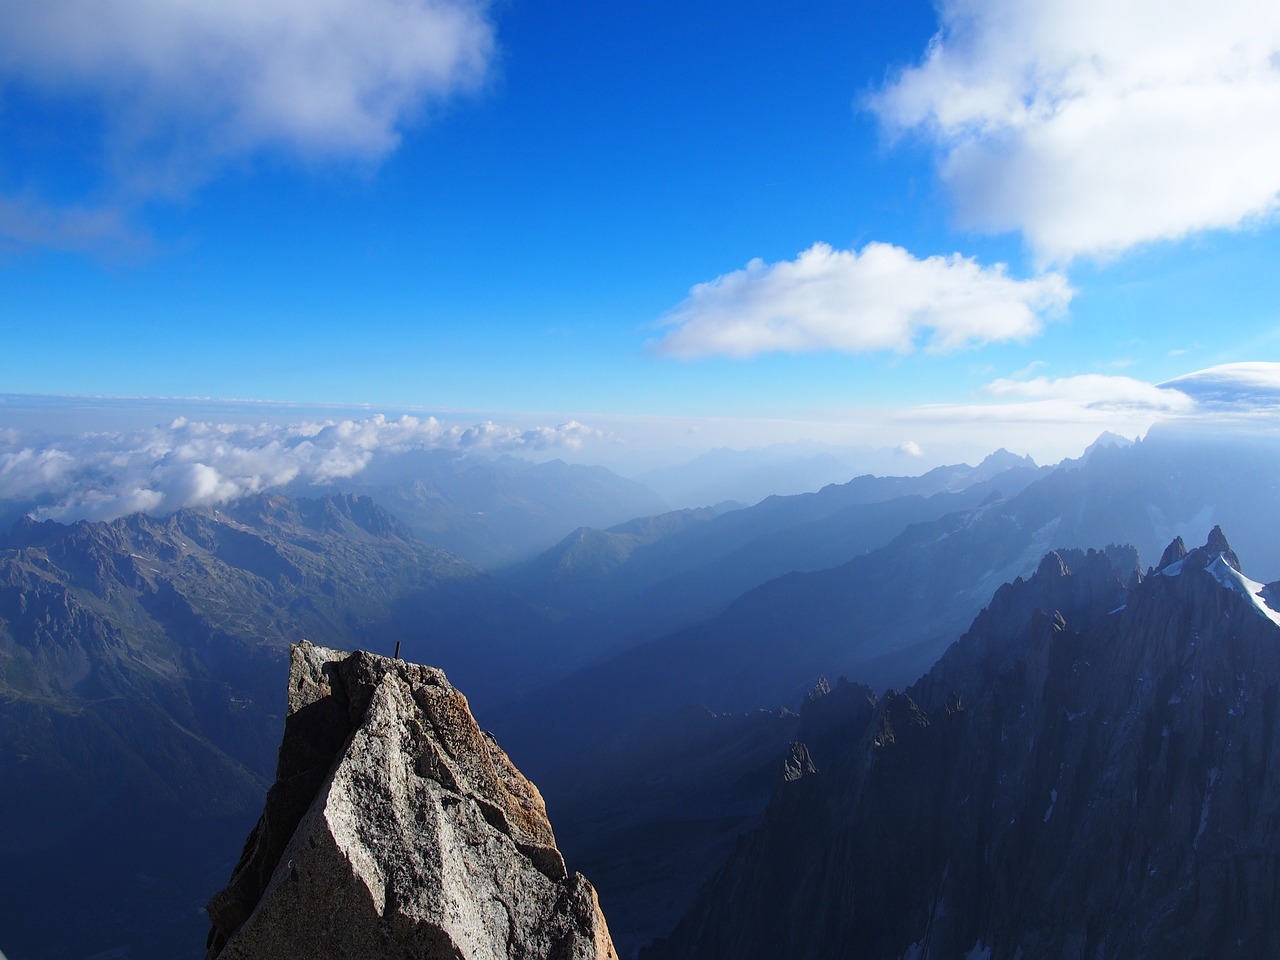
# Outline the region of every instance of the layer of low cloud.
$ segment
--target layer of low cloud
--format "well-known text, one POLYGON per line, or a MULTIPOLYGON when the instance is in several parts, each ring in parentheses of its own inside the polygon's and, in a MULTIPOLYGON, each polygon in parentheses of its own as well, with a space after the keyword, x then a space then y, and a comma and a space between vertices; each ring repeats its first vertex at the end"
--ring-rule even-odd
POLYGON ((1176 378, 1160 385, 1169 388, 1176 389, 1193 397, 1201 407, 1216 409, 1233 409, 1273 415, 1280 410, 1280 362, 1239 362, 1215 366, 1176 378))
POLYGON ((1012 437, 1021 428, 1038 429, 1051 444, 1053 434, 1084 428, 1090 439, 1103 429, 1130 436, 1144 433, 1155 423, 1165 421, 1191 421, 1213 415, 1181 390, 1123 376, 1084 374, 1057 378, 1042 376, 1030 379, 1000 378, 980 387, 977 403, 927 403, 892 413, 891 419, 918 425, 933 425, 967 433, 1009 431, 1012 437))
POLYGON ((687 299, 664 316, 663 324, 673 328, 654 345, 659 353, 684 358, 718 355, 744 357, 767 352, 802 352, 832 350, 854 353, 878 351, 908 352, 920 346, 933 351, 946 351, 998 341, 1024 340, 1040 332, 1045 318, 1063 311, 1074 293, 1063 276, 1053 272, 1027 281, 1009 277, 1003 264, 988 268, 960 255, 919 259, 901 247, 872 242, 858 252, 818 243, 793 260, 770 264, 754 259, 746 268, 693 287, 687 299))
POLYGON ((1021 231, 1044 262, 1065 262, 1081 255, 1113 255, 1140 243, 1176 238, 1207 229, 1235 227, 1274 213, 1280 188, 1280 7, 1269 0, 1228 0, 1215 4, 1145 0, 1046 0, 1042 2, 942 0, 941 29, 918 66, 905 70, 871 102, 890 131, 921 133, 942 151, 941 172, 968 227, 1021 231))
POLYGON ((1162 413, 1188 413, 1194 406, 1193 399, 1177 389, 1162 387, 1129 377, 1094 374, 1086 374, 1061 378, 998 379, 983 387, 984 393, 995 398, 1038 401, 1066 401, 1090 410, 1143 410, 1162 413))
MULTIPOLYGON (((483 0, 69 0, 0 4, 0 83, 15 83, 39 95, 101 110, 100 149, 112 180, 105 191, 118 205, 191 190, 227 164, 266 150, 315 161, 336 158, 375 162, 397 146, 401 129, 440 100, 481 83, 492 57, 495 42, 483 0)), ((116 229, 109 209, 78 214, 72 224, 47 216, 20 218, 14 239, 41 242, 22 234, 59 228, 69 234, 116 229)), ((9 213, 39 210, 29 199, 9 213)))
POLYGON ((922 405, 899 411, 893 418, 910 423, 949 424, 956 428, 981 426, 1008 428, 1014 425, 1034 425, 1037 429, 1054 431, 1073 426, 1086 426, 1091 429, 1109 429, 1130 436, 1142 432, 1159 421, 1196 417, 1199 413, 1195 399, 1178 390, 1123 376, 1087 374, 1057 378, 1000 378, 986 384, 978 390, 979 402, 967 403, 922 405))
POLYGON ((979 389, 970 403, 923 405, 886 412, 886 425, 933 442, 960 438, 988 449, 998 446, 1029 453, 1040 463, 1053 463, 1065 456, 1075 457, 1104 432, 1139 438, 1153 428, 1274 439, 1280 430, 1280 363, 1255 363, 1212 368, 1157 385, 1130 377, 1093 374, 1062 377, 1014 377, 992 380, 979 389))
POLYGON ((486 422, 467 427, 446 425, 432 417, 388 419, 378 415, 363 419, 281 425, 220 424, 177 419, 167 425, 130 433, 99 432, 40 445, 22 445, 20 436, 0 437, 0 500, 42 501, 37 516, 63 520, 107 520, 138 511, 161 514, 185 507, 218 505, 298 481, 318 485, 358 476, 375 462, 415 450, 434 449, 497 453, 534 453, 578 450, 598 432, 576 421, 524 429, 486 422))

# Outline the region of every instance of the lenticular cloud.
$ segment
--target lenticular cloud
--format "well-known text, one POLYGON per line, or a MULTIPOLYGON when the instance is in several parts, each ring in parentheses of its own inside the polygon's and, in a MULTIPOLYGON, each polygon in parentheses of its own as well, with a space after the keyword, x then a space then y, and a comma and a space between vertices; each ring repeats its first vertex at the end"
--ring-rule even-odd
POLYGON ((5 437, 0 445, 0 500, 43 502, 36 516, 60 520, 107 520, 133 512, 166 513, 188 506, 212 506, 296 482, 322 484, 358 475, 375 460, 414 450, 442 449, 499 453, 579 448, 597 432, 573 420, 555 427, 515 428, 487 422, 469 427, 446 425, 432 417, 388 419, 380 415, 364 419, 282 426, 217 424, 180 419, 142 432, 90 434, 41 447, 21 446, 18 437, 5 437))
POLYGON ((918 66, 905 70, 870 103, 890 131, 921 133, 941 150, 940 169, 966 225, 998 231, 1019 230, 1044 262, 1065 262, 1082 255, 1114 255, 1137 244, 1180 237, 1206 229, 1233 227, 1275 212, 1280 185, 1280 6, 1269 0, 1227 0, 1214 4, 1144 0, 991 0, 983 3, 943 0, 940 30, 918 66))
POLYGON ((1127 377, 1096 374, 1086 374, 1053 379, 1044 376, 1026 380, 1000 378, 986 385, 983 392, 993 397, 1023 401, 1065 401, 1078 404, 1087 409, 1128 409, 1149 411, 1155 413, 1187 413, 1194 407, 1194 400, 1181 391, 1127 377))

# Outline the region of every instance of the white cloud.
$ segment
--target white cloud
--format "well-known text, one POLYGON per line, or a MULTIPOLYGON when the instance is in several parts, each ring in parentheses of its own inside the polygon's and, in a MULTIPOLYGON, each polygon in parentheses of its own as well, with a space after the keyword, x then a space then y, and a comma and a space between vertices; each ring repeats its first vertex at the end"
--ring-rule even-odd
POLYGON ((1233 411, 1242 415, 1274 417, 1280 409, 1280 362, 1240 362, 1220 365, 1193 372, 1166 382, 1161 387, 1176 389, 1193 397, 1201 407, 1218 411, 1233 411))
POLYGON ((770 264, 754 259, 745 268, 693 287, 688 298, 667 314, 662 323, 675 327, 656 343, 658 352, 684 358, 714 355, 742 357, 773 351, 797 352, 836 350, 852 353, 885 350, 907 352, 922 344, 930 350, 944 351, 996 341, 1022 340, 1039 333, 1044 317, 1064 310, 1073 293, 1064 276, 1052 273, 1028 281, 1009 278, 1003 265, 984 267, 959 255, 918 259, 902 248, 883 243, 868 243, 861 252, 838 250, 819 242, 793 260, 770 264))
POLYGON ((456 437, 458 446, 463 449, 488 448, 514 452, 523 451, 540 451, 559 448, 572 451, 581 450, 585 440, 602 437, 601 433, 573 419, 554 427, 541 426, 528 429, 522 429, 497 425, 492 421, 485 421, 461 431, 456 437))
POLYGON ((895 452, 901 455, 917 458, 923 456, 923 450, 918 443, 912 440, 906 440, 899 444, 894 448, 895 452))
POLYGON ((1280 364, 1217 371, 1214 378, 1233 373, 1211 403, 1182 378, 1158 386, 1132 377, 1089 375, 1052 378, 1025 375, 1000 379, 974 371, 981 385, 967 402, 947 404, 836 406, 808 411, 810 419, 681 417, 593 417, 591 423, 629 441, 627 448, 592 448, 591 455, 619 453, 643 464, 632 471, 686 462, 713 447, 748 449, 772 443, 792 443, 801 438, 833 445, 851 465, 851 473, 912 474, 944 464, 963 462, 975 464, 999 446, 1030 455, 1039 463, 1055 463, 1066 457, 1076 457, 1105 430, 1128 437, 1142 436, 1155 424, 1273 436, 1280 430, 1280 364), (1237 391, 1228 388, 1245 376, 1257 376, 1257 388, 1237 391), (904 437, 921 447, 920 457, 909 456, 904 437))
MULTIPOLYGON (((1061 449, 1065 437, 1088 443, 1103 429, 1131 436, 1141 434, 1158 422, 1178 420, 1190 422, 1207 416, 1196 400, 1179 390, 1126 377, 1090 374, 1060 378, 996 379, 979 389, 981 399, 975 403, 922 405, 893 412, 889 418, 927 436, 930 428, 943 428, 950 434, 986 432, 992 443, 1015 443, 1034 452, 1061 449)), ((1037 458, 1046 462, 1055 458, 1046 452, 1037 458)))
POLYGON ((444 449, 502 453, 577 449, 600 433, 573 420, 555 427, 511 428, 488 421, 471 427, 447 426, 433 417, 388 419, 377 415, 363 419, 280 425, 220 424, 179 418, 166 425, 132 433, 92 433, 38 447, 26 446, 0 453, 0 500, 44 500, 38 516, 66 520, 106 520, 137 511, 167 513, 183 507, 216 505, 298 481, 319 484, 360 475, 372 462, 415 450, 444 449))
POLYGON ((1194 382, 1209 382, 1232 383, 1267 390, 1274 393, 1280 393, 1280 362, 1242 362, 1223 364, 1184 375, 1168 382, 1172 384, 1188 384, 1194 382))
POLYGON ((871 104, 891 131, 920 130, 942 150, 941 170, 966 225, 987 229, 1021 231, 1044 262, 1064 262, 1080 255, 1111 255, 1143 242, 1181 237, 1197 231, 1237 226, 1276 211, 1280 184, 1280 6, 1269 0, 1227 0, 1211 5, 1185 0, 984 0, 942 0, 940 29, 919 66, 906 69, 871 104))
MULTIPOLYGON (((334 157, 376 160, 396 147, 402 127, 439 99, 477 84, 485 74, 495 43, 484 0, 41 0, 35 3, 0 3, 0 80, 17 81, 50 97, 98 104, 104 112, 103 147, 124 192, 144 197, 181 192, 201 182, 225 162, 271 148, 310 159, 334 157)), ((112 231, 112 214, 82 214, 75 231, 112 231)), ((28 217, 26 230, 48 230, 50 226, 28 217)))
POLYGON ((1146 410, 1154 412, 1187 412, 1194 406, 1194 401, 1182 392, 1127 377, 1095 374, 1051 379, 1043 376, 1028 380, 998 379, 985 386, 982 391, 992 397, 1039 401, 1067 401, 1087 410, 1146 410))
POLYGON ((106 206, 95 208, 80 207, 60 208, 41 203, 38 199, 28 195, 19 197, 0 197, 0 237, 15 247, 39 246, 71 251, 97 251, 115 258, 145 249, 147 242, 131 231, 121 210, 106 206))
POLYGON ((11 452, 0 454, 0 498, 29 495, 33 491, 61 488, 75 469, 75 461, 71 455, 60 449, 37 450, 30 448, 24 448, 11 452))
MULTIPOLYGON (((1036 370, 1044 366, 1046 361, 1040 360, 1033 360, 1018 371, 1014 372, 1011 376, 1012 379, 1024 379, 1030 376, 1036 370)), ((986 370, 990 373, 990 367, 986 370)))

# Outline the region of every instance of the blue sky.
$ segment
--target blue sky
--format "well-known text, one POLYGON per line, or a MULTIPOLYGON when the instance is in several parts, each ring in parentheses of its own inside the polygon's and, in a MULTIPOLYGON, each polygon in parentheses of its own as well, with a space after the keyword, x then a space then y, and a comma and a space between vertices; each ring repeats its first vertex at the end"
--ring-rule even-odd
MULTIPOLYGON (((0 9, 0 300, 5 332, 0 394, 261 400, 428 417, 465 424, 491 418, 514 431, 578 421, 591 430, 569 452, 606 461, 620 449, 807 440, 941 452, 1004 444, 1044 459, 1073 453, 1104 428, 1131 433, 1192 408, 1152 385, 1217 364, 1275 360, 1279 345, 1280 17, 1271 3, 1180 4, 991 0, 603 4, 389 0, 49 1, 0 9)), ((22 403, 9 401, 10 447, 24 445, 22 403)))

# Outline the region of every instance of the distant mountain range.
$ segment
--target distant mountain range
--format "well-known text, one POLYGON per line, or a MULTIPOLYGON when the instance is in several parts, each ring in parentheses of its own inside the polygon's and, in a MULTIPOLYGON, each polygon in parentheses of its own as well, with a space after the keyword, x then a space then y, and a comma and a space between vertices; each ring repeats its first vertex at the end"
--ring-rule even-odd
MULTIPOLYGON (((1219 524, 1241 530, 1240 545, 1266 579, 1280 578, 1280 446, 1155 433, 1138 445, 1098 444, 1081 460, 1041 469, 994 454, 983 468, 942 468, 918 478, 862 478, 806 496, 766 500, 756 507, 682 525, 662 538, 637 546, 617 566, 582 564, 576 594, 563 606, 590 609, 613 591, 635 590, 640 598, 625 609, 633 626, 688 611, 725 604, 704 620, 611 654, 556 688, 552 696, 575 704, 595 696, 599 710, 626 718, 638 708, 696 702, 721 711, 794 704, 820 673, 845 673, 877 686, 904 686, 925 671, 1001 583, 1031 572, 1048 549, 1114 542, 1132 544, 1150 562, 1171 538, 1219 524), (917 496, 950 483, 962 490, 917 496), (821 569, 797 555, 833 560, 821 569)), ((564 575, 555 587, 541 586, 541 596, 574 595, 566 585, 563 548, 522 569, 536 584, 555 565, 564 575)), ((529 601, 539 596, 512 575, 506 582, 529 601)), ((614 614, 600 607, 603 623, 614 614)))
MULTIPOLYGON (((605 527, 668 509, 663 500, 649 488, 599 467, 569 464, 557 459, 539 463, 509 456, 493 458, 444 450, 420 450, 377 459, 356 477, 334 482, 327 492, 367 495, 401 519, 418 538, 489 569, 525 560, 552 546, 573 529, 582 525, 605 527)), ((308 483, 284 491, 293 496, 315 496, 318 488, 308 483)))
POLYGON ((915 686, 879 697, 863 685, 820 686, 804 705, 799 737, 778 769, 775 792, 762 821, 722 866, 671 937, 644 954, 647 960, 859 957, 886 958, 1269 957, 1280 951, 1280 890, 1274 879, 1280 844, 1274 814, 1280 799, 1275 743, 1280 677, 1280 583, 1268 588, 1244 578, 1235 555, 1216 526, 1206 545, 1187 554, 1179 538, 1151 574, 1141 577, 1132 550, 1050 553, 1032 577, 1002 587, 962 639, 915 686))
MULTIPOLYGON (((1156 432, 1139 444, 1101 443, 1080 459, 1037 474, 1013 496, 991 495, 975 506, 909 526, 881 545, 832 568, 786 574, 752 587, 711 617, 606 655, 493 716, 492 725, 525 769, 542 785, 553 811, 580 790, 592 744, 646 722, 667 728, 672 712, 692 703, 722 713, 795 707, 821 676, 849 676, 877 690, 907 685, 924 673, 971 621, 1001 584, 1032 573, 1048 550, 1130 542, 1149 566, 1171 538, 1221 524, 1242 531, 1237 543, 1260 578, 1280 577, 1280 498, 1272 494, 1280 480, 1280 453, 1274 444, 1156 432)), ((633 829, 620 819, 616 832, 602 840, 598 830, 583 834, 582 854, 611 844, 616 851, 644 851, 653 822, 633 829)), ((617 896, 622 911, 632 912, 631 889, 645 885, 639 876, 615 890, 609 875, 592 866, 607 912, 617 896)), ((704 877, 710 868, 707 856, 691 855, 677 868, 665 864, 663 877, 704 877)), ((579 832, 572 817, 557 820, 562 847, 571 859, 579 855, 579 832)), ((702 819, 702 841, 684 838, 690 851, 711 836, 720 836, 726 852, 733 843, 708 812, 702 819)), ((696 770, 672 790, 704 795, 696 770)), ((886 499, 868 517, 891 515, 905 504, 886 499)), ((656 592, 647 601, 658 612, 667 610, 667 596, 656 592)), ((697 531, 748 513, 742 510, 689 529, 697 531)), ((624 953, 632 942, 624 929, 616 939, 624 953)))
POLYGON ((637 520, 606 530, 582 528, 535 559, 502 572, 501 579, 514 593, 558 618, 557 632, 565 642, 579 641, 582 659, 591 659, 713 616, 750 589, 792 572, 826 569, 885 545, 907 526, 979 504, 989 497, 1014 494, 1048 470, 1001 450, 989 456, 977 468, 964 465, 941 467, 917 477, 860 477, 807 494, 770 497, 747 509, 727 504, 637 520))
POLYGON ((852 474, 851 459, 824 449, 808 449, 795 445, 775 445, 752 450, 715 449, 699 455, 687 463, 650 470, 638 475, 638 480, 656 491, 669 503, 687 507, 704 506, 729 499, 750 505, 771 496, 798 494, 818 489, 829 484, 842 482, 852 474))
MULTIPOLYGON (((778 758, 825 767, 813 704, 795 712, 824 675, 837 705, 842 675, 875 691, 911 684, 929 670, 1005 582, 1031 577, 1046 553, 1127 543, 1097 556, 1135 570, 1156 564, 1166 543, 1222 524, 1261 581, 1280 580, 1280 458, 1275 443, 1155 430, 1139 444, 1105 437, 1079 460, 1045 468, 1001 451, 977 467, 945 467, 915 478, 860 477, 807 494, 672 512, 620 478, 559 466, 424 459, 419 487, 400 473, 362 477, 363 491, 313 497, 255 496, 224 508, 70 525, 19 520, 0 544, 0 809, 12 829, 0 842, 8 862, 35 866, 0 878, 0 946, 15 960, 109 954, 159 960, 204 928, 199 906, 225 879, 270 778, 284 710, 281 696, 287 644, 298 639, 401 656, 443 667, 520 766, 542 788, 567 860, 592 875, 623 955, 672 929, 703 883, 775 796, 778 758), (437 544, 452 537, 478 556, 526 558, 492 574, 437 544), (810 759, 787 751, 797 737, 809 743, 810 759)), ((1074 577, 1084 568, 1064 552, 1074 577)))
POLYGON ((7 869, 0 876, 3 946, 11 958, 85 956, 119 948, 134 957, 172 957, 175 944, 196 943, 205 924, 199 911, 215 885, 224 881, 271 776, 283 710, 282 682, 287 644, 305 637, 392 653, 401 640, 404 655, 451 664, 483 694, 527 674, 516 625, 538 620, 477 567, 414 539, 405 526, 366 498, 343 496, 311 500, 256 496, 221 511, 185 510, 160 520, 137 515, 104 524, 19 521, 0 549, 0 783, 0 820, 10 825, 0 842, 7 869))
POLYGON ((802 440, 747 449, 715 448, 684 463, 652 469, 635 476, 674 506, 694 508, 731 500, 751 505, 772 496, 787 496, 810 492, 832 484, 841 484, 856 475, 896 476, 906 472, 919 472, 945 461, 945 448, 933 450, 927 460, 909 444, 896 448, 872 448, 864 446, 842 446, 802 440))

